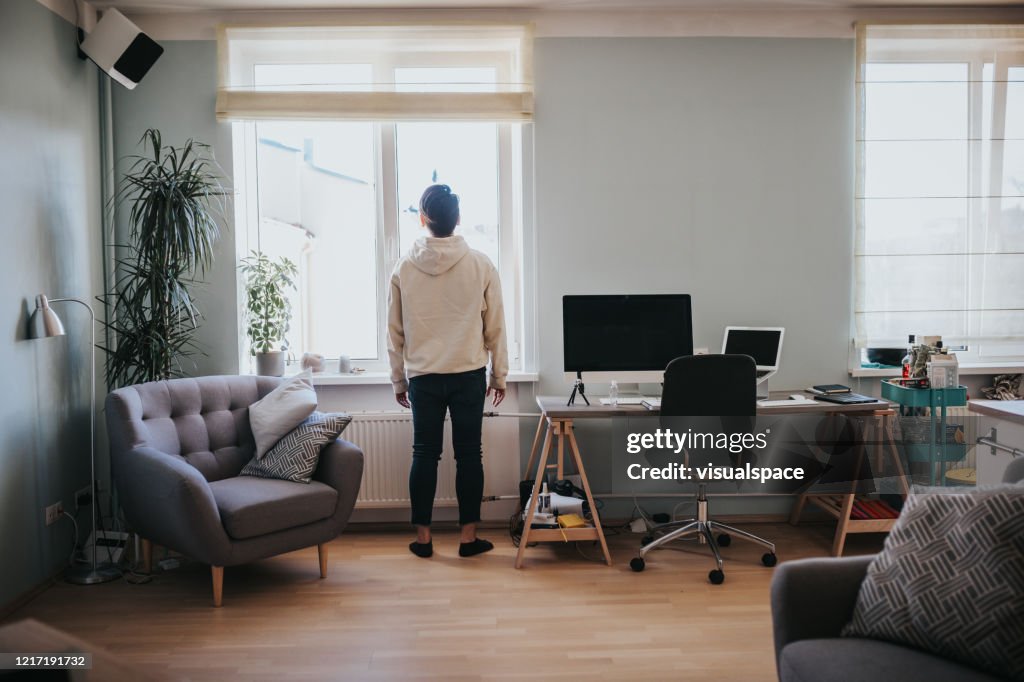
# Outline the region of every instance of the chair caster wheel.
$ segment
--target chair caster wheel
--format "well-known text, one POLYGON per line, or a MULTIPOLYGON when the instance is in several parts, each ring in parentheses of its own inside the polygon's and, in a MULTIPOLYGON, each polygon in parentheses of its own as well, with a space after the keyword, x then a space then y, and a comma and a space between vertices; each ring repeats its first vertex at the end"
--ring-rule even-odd
POLYGON ((764 566, 769 567, 774 567, 777 563, 777 557, 774 552, 770 552, 762 555, 761 560, 764 566))
POLYGON ((713 584, 718 585, 723 583, 725 578, 723 571, 716 569, 709 572, 708 577, 709 581, 713 584))
POLYGON ((645 546, 649 544, 654 541, 654 537, 650 535, 646 535, 648 536, 644 536, 641 540, 641 546, 645 546))
POLYGON ((630 562, 630 568, 635 572, 642 572, 645 567, 645 560, 641 557, 634 557, 630 562))
POLYGON ((718 535, 716 540, 719 547, 727 547, 731 545, 731 536, 725 533, 722 533, 718 535))

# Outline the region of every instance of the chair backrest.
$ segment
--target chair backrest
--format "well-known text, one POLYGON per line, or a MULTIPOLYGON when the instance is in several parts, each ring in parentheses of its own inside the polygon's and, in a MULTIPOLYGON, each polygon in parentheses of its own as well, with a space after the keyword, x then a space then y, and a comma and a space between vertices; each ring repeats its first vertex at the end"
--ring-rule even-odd
POLYGON ((731 354, 727 355, 700 355, 682 356, 671 361, 665 371, 660 413, 664 416, 732 416, 751 417, 756 414, 756 365, 752 356, 731 354))
POLYGON ((248 408, 278 386, 281 380, 273 377, 241 376, 232 375, 176 379, 134 385, 115 390, 106 398, 106 417, 113 461, 137 447, 150 447, 172 456, 179 456, 199 470, 209 482, 235 476, 253 456, 255 445, 249 421, 248 408))

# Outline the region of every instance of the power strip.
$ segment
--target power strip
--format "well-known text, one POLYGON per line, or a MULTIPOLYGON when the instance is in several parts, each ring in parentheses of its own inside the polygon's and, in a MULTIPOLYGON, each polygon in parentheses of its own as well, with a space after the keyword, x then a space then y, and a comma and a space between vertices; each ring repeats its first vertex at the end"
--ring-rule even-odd
POLYGON ((92 563, 94 548, 98 548, 95 560, 99 563, 109 562, 117 565, 120 561, 128 542, 129 534, 121 532, 101 530, 92 534, 83 550, 83 554, 86 562, 92 563))

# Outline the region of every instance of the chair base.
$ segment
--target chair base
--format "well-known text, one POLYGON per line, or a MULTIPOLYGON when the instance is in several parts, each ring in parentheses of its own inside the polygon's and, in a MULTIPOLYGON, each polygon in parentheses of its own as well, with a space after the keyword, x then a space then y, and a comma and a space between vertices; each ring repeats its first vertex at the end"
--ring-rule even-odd
POLYGON ((696 535, 699 543, 709 545, 716 564, 716 570, 712 571, 712 582, 719 583, 724 578, 722 558, 719 549, 719 543, 715 536, 716 533, 732 536, 751 542, 766 548, 768 552, 761 559, 766 566, 775 566, 775 547, 774 543, 743 530, 712 520, 709 515, 708 501, 704 484, 700 484, 696 501, 697 505, 697 517, 686 520, 657 525, 651 529, 651 533, 664 533, 640 548, 638 566, 643 567, 643 559, 647 553, 665 544, 687 536, 696 535))

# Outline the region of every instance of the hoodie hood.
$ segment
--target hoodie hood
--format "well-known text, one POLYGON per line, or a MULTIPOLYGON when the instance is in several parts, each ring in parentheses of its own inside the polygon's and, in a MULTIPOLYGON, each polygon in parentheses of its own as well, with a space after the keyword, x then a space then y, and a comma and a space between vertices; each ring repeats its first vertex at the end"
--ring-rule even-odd
POLYGON ((462 236, 455 235, 447 238, 421 237, 415 242, 407 257, 411 263, 424 273, 436 276, 448 271, 464 257, 470 250, 468 245, 462 236))

